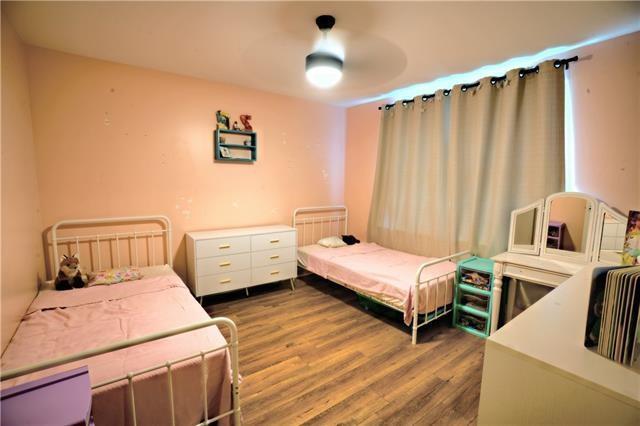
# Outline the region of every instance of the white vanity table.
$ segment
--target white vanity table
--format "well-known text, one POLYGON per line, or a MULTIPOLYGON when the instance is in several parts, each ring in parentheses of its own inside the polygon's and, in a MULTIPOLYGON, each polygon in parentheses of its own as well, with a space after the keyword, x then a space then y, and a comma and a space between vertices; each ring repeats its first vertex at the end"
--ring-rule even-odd
MULTIPOLYGON (((619 253, 622 249, 626 217, 615 211, 606 204, 582 193, 563 192, 550 195, 546 200, 539 200, 532 204, 512 211, 508 251, 494 256, 494 273, 493 294, 494 300, 500 301, 504 282, 509 281, 505 317, 505 323, 512 319, 517 289, 520 281, 554 288, 577 273, 592 261, 614 263, 620 263, 619 253), (555 238, 553 246, 558 247, 557 236, 549 234, 554 228, 549 226, 550 222, 562 222, 566 227, 558 248, 552 248, 552 244, 547 244, 548 238, 555 238)), ((496 332, 500 313, 500 303, 494 303, 492 311, 491 333, 496 332)))
MULTIPOLYGON (((520 281, 541 285, 554 288, 578 272, 584 266, 580 264, 540 258, 542 257, 522 254, 505 252, 493 257, 494 262, 494 297, 501 295, 504 281, 504 277, 509 278, 505 318, 505 322, 510 321, 513 316, 516 294, 520 281)), ((500 309, 499 304, 495 303, 492 313, 492 333, 496 331, 500 309)))
POLYGON ((480 425, 512 424, 640 424, 640 373, 601 356, 584 346, 589 300, 594 267, 621 263, 626 217, 594 198, 581 193, 557 193, 512 213, 508 252, 494 256, 494 298, 501 295, 504 282, 509 281, 505 325, 496 332, 501 304, 493 303, 491 336, 486 340, 478 420, 480 425), (516 288, 520 281, 556 288, 510 322, 513 312, 516 288), (562 223, 562 233, 552 235, 558 228, 557 223, 562 223))

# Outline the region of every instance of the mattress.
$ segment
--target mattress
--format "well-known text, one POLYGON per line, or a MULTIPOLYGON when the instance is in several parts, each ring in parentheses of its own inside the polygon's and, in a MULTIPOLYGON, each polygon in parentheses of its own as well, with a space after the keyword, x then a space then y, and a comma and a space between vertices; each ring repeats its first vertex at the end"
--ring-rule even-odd
MULTIPOLYGON (((416 273, 421 264, 437 259, 424 257, 385 248, 374 243, 362 243, 349 246, 336 248, 327 248, 317 245, 302 246, 298 250, 298 259, 301 265, 310 271, 325 278, 342 284, 358 292, 390 303, 403 311, 405 323, 410 324, 413 313, 413 302, 416 273)), ((421 275, 422 281, 433 280, 427 285, 423 285, 419 299, 419 313, 429 313, 452 302, 453 298, 453 281, 456 264, 448 260, 426 268, 421 275)))
MULTIPOLYGON (((98 286, 68 291, 42 290, 33 301, 1 359, 2 369, 11 369, 141 336, 207 320, 209 316, 193 298, 180 278, 169 267, 143 268, 144 279, 107 286, 98 286)), ((123 375, 224 345, 226 341, 216 326, 203 329, 109 353, 2 382, 4 388, 83 365, 88 365, 92 385, 123 375)), ((172 372, 177 424, 197 424, 203 417, 201 361, 197 358, 174 365, 172 372)), ((166 368, 136 377, 134 382, 137 424, 171 424, 166 368)), ((123 425, 131 424, 128 386, 125 380, 95 390, 93 396, 93 413, 96 424, 123 425)), ((206 356, 208 405, 210 415, 229 410, 231 406, 230 362, 227 349, 221 349, 206 356)))

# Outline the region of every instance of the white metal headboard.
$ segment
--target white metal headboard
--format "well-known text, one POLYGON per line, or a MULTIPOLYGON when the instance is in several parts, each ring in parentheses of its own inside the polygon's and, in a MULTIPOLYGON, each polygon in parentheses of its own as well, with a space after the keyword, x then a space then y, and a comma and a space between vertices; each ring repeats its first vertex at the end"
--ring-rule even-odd
POLYGON ((315 244, 317 240, 327 236, 336 236, 340 234, 347 234, 348 226, 348 210, 346 206, 342 205, 334 206, 304 207, 294 209, 292 220, 292 226, 297 229, 298 241, 298 245, 302 246, 310 244, 315 244), (329 234, 324 233, 326 227, 329 234))
POLYGON ((80 257, 81 249, 81 244, 89 244, 91 250, 94 242, 96 249, 97 267, 102 270, 103 264, 103 258, 102 253, 105 242, 109 250, 108 259, 105 263, 114 266, 122 267, 121 244, 127 244, 129 255, 130 264, 123 266, 140 266, 139 241, 143 241, 146 245, 146 266, 155 266, 165 264, 173 265, 171 252, 172 234, 172 227, 169 217, 162 215, 155 215, 151 216, 137 216, 85 219, 71 220, 61 220, 51 227, 52 263, 53 278, 57 275, 59 268, 59 246, 64 244, 75 246, 75 251, 80 257), (117 226, 130 225, 134 229, 112 232, 58 236, 59 228, 90 227, 95 225, 102 226, 117 226), (165 260, 156 264, 156 245, 153 241, 155 237, 164 237, 165 260), (135 229, 136 225, 153 223, 154 222, 161 224, 163 229, 135 229))

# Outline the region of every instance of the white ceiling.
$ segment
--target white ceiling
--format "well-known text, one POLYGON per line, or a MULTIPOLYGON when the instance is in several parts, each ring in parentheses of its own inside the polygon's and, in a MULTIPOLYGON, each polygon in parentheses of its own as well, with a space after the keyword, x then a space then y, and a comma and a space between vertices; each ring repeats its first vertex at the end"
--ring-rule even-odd
POLYGON ((90 57, 166 71, 299 97, 346 105, 409 85, 503 61, 513 57, 533 54, 554 46, 574 44, 588 39, 638 30, 640 23, 640 2, 473 2, 137 2, 3 2, 2 7, 24 41, 29 44, 90 57), (319 33, 314 22, 315 16, 328 13, 335 15, 337 22, 332 34, 343 42, 346 53, 344 77, 340 85, 328 90, 315 89, 306 82, 304 75, 304 58, 310 52, 319 33))

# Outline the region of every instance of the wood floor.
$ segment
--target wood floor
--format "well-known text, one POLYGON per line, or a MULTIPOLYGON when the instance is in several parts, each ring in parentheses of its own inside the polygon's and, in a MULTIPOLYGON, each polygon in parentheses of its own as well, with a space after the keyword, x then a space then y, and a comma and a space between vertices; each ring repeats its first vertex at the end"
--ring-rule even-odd
POLYGON ((297 280, 296 291, 292 293, 287 282, 250 289, 251 297, 245 297, 243 291, 204 299, 206 307, 212 316, 226 316, 235 321, 239 329, 241 386, 240 395, 245 425, 286 425, 309 424, 327 425, 386 424, 475 424, 477 415, 484 344, 483 340, 449 327, 450 317, 445 317, 420 330, 418 346, 411 346, 409 329, 399 322, 368 312, 361 308, 354 293, 314 275, 297 280))

